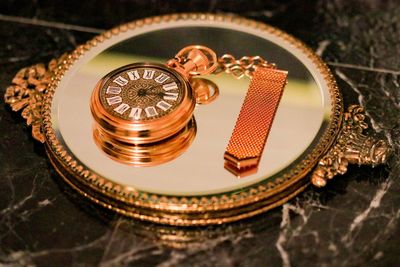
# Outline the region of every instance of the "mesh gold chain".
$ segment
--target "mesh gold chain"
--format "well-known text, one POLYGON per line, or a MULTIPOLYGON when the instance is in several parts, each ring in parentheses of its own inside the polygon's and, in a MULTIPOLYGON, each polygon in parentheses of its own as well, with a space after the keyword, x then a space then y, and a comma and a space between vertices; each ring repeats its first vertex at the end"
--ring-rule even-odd
POLYGON ((259 67, 263 67, 272 69, 276 69, 275 63, 270 63, 258 55, 253 57, 249 56, 244 56, 237 60, 233 55, 229 54, 223 54, 218 60, 219 65, 218 69, 214 72, 215 74, 219 73, 224 72, 231 74, 236 78, 239 79, 245 76, 251 78, 255 70, 259 67))

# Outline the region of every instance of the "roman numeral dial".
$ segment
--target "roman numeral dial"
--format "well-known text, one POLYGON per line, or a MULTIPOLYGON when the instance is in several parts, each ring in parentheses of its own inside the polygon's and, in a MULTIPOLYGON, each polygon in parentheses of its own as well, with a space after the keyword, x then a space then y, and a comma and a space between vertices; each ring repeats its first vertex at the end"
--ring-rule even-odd
POLYGON ((104 109, 110 114, 118 118, 130 121, 145 121, 160 118, 168 114, 181 104, 184 94, 184 87, 180 79, 166 67, 143 66, 138 65, 127 68, 123 68, 110 76, 103 85, 100 90, 100 101, 104 109))

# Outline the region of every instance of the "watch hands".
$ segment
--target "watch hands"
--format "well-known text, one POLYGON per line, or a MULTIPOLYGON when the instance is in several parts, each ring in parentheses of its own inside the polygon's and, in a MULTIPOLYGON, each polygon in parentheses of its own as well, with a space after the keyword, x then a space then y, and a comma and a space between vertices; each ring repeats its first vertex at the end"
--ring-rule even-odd
POLYGON ((163 95, 163 93, 161 92, 154 92, 153 90, 158 87, 162 85, 155 85, 148 88, 142 88, 138 90, 138 94, 139 96, 154 95, 163 95))
POLYGON ((164 93, 162 92, 149 92, 147 93, 146 94, 146 95, 153 96, 160 96, 160 97, 164 96, 164 93))
POLYGON ((144 90, 149 91, 153 90, 153 89, 158 87, 161 85, 157 85, 153 86, 149 88, 143 88, 144 90))

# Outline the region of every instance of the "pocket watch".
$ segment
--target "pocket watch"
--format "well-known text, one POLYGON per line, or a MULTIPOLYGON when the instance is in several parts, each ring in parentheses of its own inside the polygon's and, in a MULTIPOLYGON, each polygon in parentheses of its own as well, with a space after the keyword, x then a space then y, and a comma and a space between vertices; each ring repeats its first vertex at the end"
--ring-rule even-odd
MULTIPOLYGON (((217 68, 216 54, 209 48, 202 46, 189 46, 180 51, 175 58, 164 65, 151 63, 135 63, 124 66, 110 72, 99 81, 93 92, 90 105, 92 114, 97 124, 97 131, 115 140, 136 145, 154 143, 169 138, 184 128, 192 117, 193 111, 196 104, 204 104, 200 96, 196 99, 196 94, 205 92, 197 92, 188 80, 194 75, 204 75, 212 72, 217 68)), ((208 102, 216 97, 215 91, 207 98, 208 102)))

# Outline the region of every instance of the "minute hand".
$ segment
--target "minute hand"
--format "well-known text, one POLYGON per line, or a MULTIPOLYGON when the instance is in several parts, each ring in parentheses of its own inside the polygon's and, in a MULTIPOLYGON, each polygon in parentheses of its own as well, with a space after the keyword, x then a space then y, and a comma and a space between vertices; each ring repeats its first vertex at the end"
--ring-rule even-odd
POLYGON ((153 89, 158 87, 161 85, 155 85, 149 88, 143 88, 147 91, 145 92, 149 91, 153 90, 153 89))

